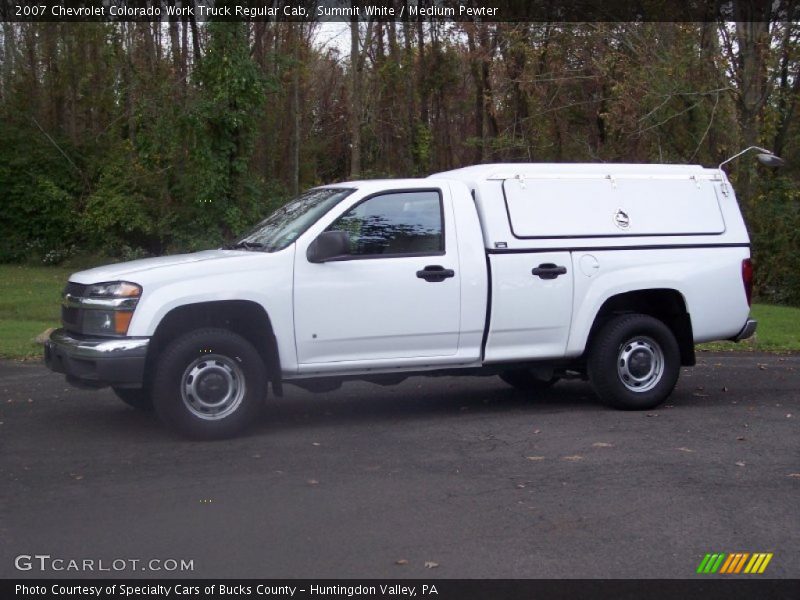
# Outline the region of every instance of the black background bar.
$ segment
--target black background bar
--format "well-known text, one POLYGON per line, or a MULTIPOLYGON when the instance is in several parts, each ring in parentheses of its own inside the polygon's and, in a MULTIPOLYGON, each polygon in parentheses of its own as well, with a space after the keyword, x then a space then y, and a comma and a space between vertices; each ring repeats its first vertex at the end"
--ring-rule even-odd
MULTIPOLYGON (((352 14, 329 12, 358 6, 358 20, 405 21, 429 20, 456 21, 530 22, 646 21, 650 22, 771 21, 794 21, 800 17, 800 0, 354 0, 184 0, 180 0, 177 5, 191 8, 193 20, 262 21, 351 21, 352 14), (318 7, 326 9, 328 14, 319 15, 318 7)), ((176 5, 176 0, 0 0, 0 20, 13 21, 67 22, 94 21, 100 22, 169 20, 167 7, 176 5)))
POLYGON ((345 598, 369 600, 433 599, 438 600, 535 600, 556 599, 605 600, 659 600, 663 599, 730 600, 734 599, 795 600, 800 597, 800 580, 765 579, 751 576, 704 576, 683 580, 474 580, 419 579, 393 580, 265 580, 117 579, 85 580, 77 579, 1 580, 0 595, 4 600, 30 598, 73 600, 88 598, 203 599, 272 599, 327 600, 345 598), (132 595, 129 588, 144 588, 144 593, 132 595), (100 595, 89 592, 88 588, 102 588, 100 595), (314 585, 328 593, 311 593, 314 585), (84 592, 68 593, 76 588, 87 588, 84 592), (408 588, 414 588, 415 596, 408 595, 408 588), (380 586, 395 586, 392 590, 380 586), (17 586, 27 586, 26 591, 17 586))

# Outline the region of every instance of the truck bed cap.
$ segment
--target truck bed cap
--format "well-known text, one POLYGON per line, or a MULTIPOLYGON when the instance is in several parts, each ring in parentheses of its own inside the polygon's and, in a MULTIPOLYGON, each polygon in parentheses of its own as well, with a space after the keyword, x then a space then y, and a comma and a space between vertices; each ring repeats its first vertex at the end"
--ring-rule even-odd
POLYGON ((719 169, 708 169, 698 165, 668 164, 595 163, 496 163, 465 167, 432 175, 431 178, 444 178, 470 181, 521 178, 555 177, 562 176, 571 178, 608 176, 615 177, 651 177, 656 178, 691 177, 707 179, 719 179, 719 169))

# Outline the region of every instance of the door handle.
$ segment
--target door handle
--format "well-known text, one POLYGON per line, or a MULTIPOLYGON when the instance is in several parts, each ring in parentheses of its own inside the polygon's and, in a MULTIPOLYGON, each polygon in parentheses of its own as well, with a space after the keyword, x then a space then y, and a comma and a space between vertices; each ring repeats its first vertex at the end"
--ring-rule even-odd
POLYGON ((544 263, 532 269, 532 274, 546 280, 551 280, 567 273, 567 270, 565 266, 558 266, 553 263, 544 263))
POLYGON ((422 270, 416 271, 416 276, 429 282, 441 282, 448 278, 455 277, 455 272, 451 269, 446 269, 440 265, 428 265, 422 270))

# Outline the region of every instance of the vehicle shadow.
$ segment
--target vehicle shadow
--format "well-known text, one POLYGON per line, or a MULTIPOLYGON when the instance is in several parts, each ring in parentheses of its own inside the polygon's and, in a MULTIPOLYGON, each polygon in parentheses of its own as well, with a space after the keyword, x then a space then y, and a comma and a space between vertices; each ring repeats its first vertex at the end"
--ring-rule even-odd
MULTIPOLYGON (((527 393, 514 389, 494 377, 449 377, 435 378, 413 377, 396 386, 386 387, 365 382, 347 382, 338 390, 325 393, 312 393, 292 385, 285 385, 283 397, 269 395, 255 422, 241 437, 245 439, 282 431, 353 425, 378 425, 402 422, 460 418, 466 415, 477 416, 516 414, 529 416, 576 412, 601 412, 610 410, 594 394, 590 385, 584 381, 563 381, 543 392, 527 393)), ((80 435, 95 435, 101 431, 109 442, 134 441, 138 443, 183 439, 169 433, 159 422, 154 413, 138 411, 124 405, 108 390, 89 393, 99 395, 93 398, 84 397, 87 392, 76 391, 59 413, 46 416, 41 426, 54 427, 80 435)), ((675 405, 690 405, 683 398, 685 393, 677 389, 668 403, 675 405)))
POLYGON ((606 410, 596 397, 586 382, 562 382, 545 392, 530 394, 513 389, 495 378, 442 378, 430 379, 415 377, 397 386, 388 387, 362 382, 345 383, 342 388, 333 392, 313 394, 291 385, 284 386, 284 397, 269 396, 258 423, 250 431, 253 435, 279 430, 360 423, 373 424, 441 418, 456 418, 466 414, 485 415, 513 412, 526 413, 606 410))

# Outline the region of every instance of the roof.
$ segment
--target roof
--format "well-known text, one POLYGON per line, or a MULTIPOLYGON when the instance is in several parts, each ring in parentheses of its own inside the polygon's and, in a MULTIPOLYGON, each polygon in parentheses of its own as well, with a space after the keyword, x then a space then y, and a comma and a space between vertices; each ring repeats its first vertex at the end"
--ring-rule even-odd
POLYGON ((684 176, 689 177, 693 176, 706 178, 718 176, 718 169, 707 169, 699 165, 665 164, 594 163, 498 163, 492 164, 476 165, 434 174, 429 177, 472 181, 498 179, 547 177, 558 176, 612 176, 620 177, 631 176, 642 177, 650 176, 657 177, 684 176))

